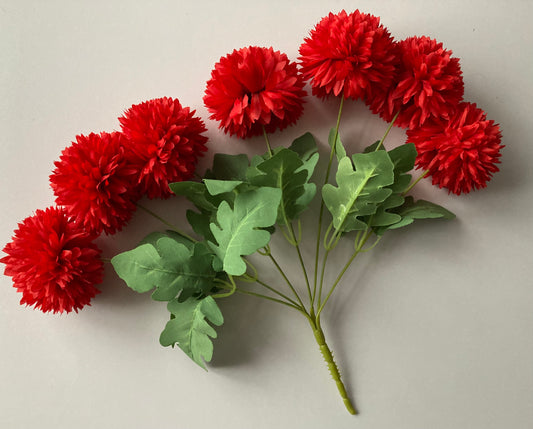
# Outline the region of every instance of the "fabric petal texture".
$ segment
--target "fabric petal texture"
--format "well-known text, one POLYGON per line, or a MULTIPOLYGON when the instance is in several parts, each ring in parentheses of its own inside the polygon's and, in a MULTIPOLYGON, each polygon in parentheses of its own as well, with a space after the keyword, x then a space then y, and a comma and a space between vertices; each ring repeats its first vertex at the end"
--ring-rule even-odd
POLYGON ((56 198, 56 204, 65 207, 67 213, 90 232, 98 234, 104 230, 108 235, 120 230, 130 219, 136 207, 135 202, 138 198, 139 193, 136 183, 136 170, 128 160, 126 154, 128 142, 122 134, 117 132, 111 133, 103 132, 99 134, 92 133, 87 136, 82 135, 76 136, 76 142, 63 150, 59 161, 55 161, 55 168, 50 177, 50 182, 56 198))
POLYGON ((251 46, 233 52, 221 58, 212 71, 211 78, 207 83, 204 99, 204 103, 211 115, 209 118, 220 122, 219 127, 231 135, 246 138, 263 134, 263 129, 268 133, 283 129, 297 121, 303 112, 303 98, 306 94, 303 89, 304 83, 295 63, 289 61, 286 55, 270 48, 251 46))
POLYGON ((181 105, 179 100, 167 97, 163 97, 134 105, 119 118, 122 127, 122 131, 129 141, 127 155, 128 159, 138 172, 137 182, 140 188, 140 192, 151 198, 167 198, 173 195, 169 188, 169 183, 187 180, 192 177, 199 159, 206 150, 207 137, 202 134, 207 130, 202 120, 195 115, 195 111, 181 105))
POLYGON ((379 114, 386 122, 391 122, 396 115, 395 125, 412 129, 422 126, 428 119, 448 119, 463 98, 464 85, 458 57, 453 59, 451 50, 444 49, 442 43, 425 36, 421 37, 410 37, 397 43, 400 57, 400 67, 393 83, 386 91, 377 92, 372 99, 366 100, 372 111, 379 114))
POLYGON ((345 98, 358 99, 372 98, 374 93, 387 90, 391 85, 396 74, 399 63, 397 48, 388 30, 381 25, 378 17, 358 11, 348 14, 344 10, 337 14, 330 14, 322 19, 311 32, 299 49, 300 55, 299 59, 303 76, 312 86, 313 94, 322 98, 330 95, 339 96, 343 94, 345 98))
POLYGON ((86 305, 90 305, 90 301, 99 291, 95 286, 103 281, 103 263, 100 258, 100 249, 93 243, 94 235, 89 234, 78 224, 71 219, 63 208, 50 207, 44 210, 37 210, 35 214, 20 222, 11 242, 6 245, 3 250, 7 255, 0 260, 5 266, 5 275, 13 277, 13 286, 22 294, 21 304, 32 306, 44 312, 52 312, 57 313, 77 311, 86 305))
POLYGON ((418 153, 417 167, 428 171, 432 178, 433 184, 447 188, 451 193, 459 194, 486 187, 487 182, 491 180, 493 173, 499 171, 497 165, 500 161, 502 145, 500 127, 492 120, 488 120, 484 111, 478 108, 476 104, 463 102, 459 104, 454 114, 448 121, 440 120, 430 121, 419 128, 407 131, 407 142, 414 142, 418 153))

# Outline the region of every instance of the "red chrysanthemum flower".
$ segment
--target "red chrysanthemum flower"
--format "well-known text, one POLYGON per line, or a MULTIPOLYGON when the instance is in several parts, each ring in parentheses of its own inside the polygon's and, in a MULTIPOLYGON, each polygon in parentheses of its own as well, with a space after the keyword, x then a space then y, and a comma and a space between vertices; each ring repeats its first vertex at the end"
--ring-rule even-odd
POLYGON ((345 98, 357 99, 362 98, 372 98, 375 91, 388 89, 395 75, 399 61, 396 47, 390 34, 386 28, 381 25, 378 17, 358 11, 348 14, 344 10, 337 14, 330 14, 322 19, 310 33, 310 37, 305 39, 299 50, 300 54, 301 70, 305 80, 310 80, 314 94, 322 98, 333 93, 336 97, 343 92, 345 98))
POLYGON ((177 99, 165 97, 147 101, 133 106, 125 112, 123 116, 119 118, 123 132, 130 141, 128 156, 138 170, 138 181, 141 191, 151 198, 167 198, 173 194, 168 187, 169 183, 186 180, 192 177, 199 158, 206 149, 207 138, 201 134, 207 130, 202 120, 194 116, 195 112, 186 107, 182 107, 177 99))
POLYGON ((400 112, 394 124, 401 127, 417 128, 430 118, 438 118, 447 119, 462 99, 464 91, 464 87, 459 59, 451 57, 452 52, 443 48, 442 44, 428 37, 409 37, 398 43, 401 62, 399 72, 393 84, 388 91, 377 94, 367 102, 374 113, 378 113, 389 123, 398 112, 400 112))
POLYGON ((20 303, 32 306, 44 312, 64 312, 77 311, 86 305, 90 305, 90 301, 99 291, 94 285, 101 283, 103 276, 103 264, 99 256, 101 252, 93 242, 94 236, 89 235, 81 226, 71 220, 63 208, 50 207, 45 210, 37 210, 34 216, 28 217, 18 224, 18 228, 14 233, 13 241, 7 244, 3 250, 7 255, 0 260, 5 266, 5 275, 13 277, 13 286, 23 294, 20 303))
POLYGON ((304 83, 295 63, 290 62, 285 54, 266 48, 251 46, 234 51, 221 59, 215 66, 208 81, 204 101, 205 105, 211 114, 210 118, 218 121, 225 132, 243 138, 262 134, 264 128, 266 132, 281 130, 296 122, 303 112, 303 98, 306 94, 303 89, 304 83))
POLYGON ((443 120, 429 121, 420 128, 407 131, 407 141, 414 143, 418 152, 417 167, 428 170, 433 179, 433 183, 441 187, 445 187, 455 194, 467 193, 474 189, 484 188, 494 172, 499 171, 498 166, 501 148, 501 133, 498 125, 492 120, 487 120, 485 112, 472 103, 460 103, 455 113, 447 123, 443 120))
POLYGON ((136 176, 136 171, 127 160, 125 146, 128 142, 121 133, 115 132, 110 134, 103 132, 99 134, 92 133, 87 136, 80 135, 76 137, 76 142, 63 150, 59 161, 54 162, 56 167, 49 178, 56 197, 56 203, 66 208, 68 214, 92 233, 98 234, 103 231, 111 234, 121 229, 130 219, 136 207, 135 202, 138 197, 138 191, 135 186, 136 176))

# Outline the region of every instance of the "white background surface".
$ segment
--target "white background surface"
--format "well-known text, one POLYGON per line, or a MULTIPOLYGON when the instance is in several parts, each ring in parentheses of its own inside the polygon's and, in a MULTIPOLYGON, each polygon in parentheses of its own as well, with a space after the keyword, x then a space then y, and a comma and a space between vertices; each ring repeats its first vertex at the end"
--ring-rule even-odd
MULTIPOLYGON (((325 313, 323 323, 348 389, 361 414, 351 417, 344 409, 304 319, 274 304, 238 295, 220 304, 226 320, 215 343, 215 355, 207 374, 178 350, 162 348, 157 341, 168 315, 163 305, 128 290, 108 267, 101 294, 80 314, 46 315, 21 306, 10 278, 0 276, 0 428, 286 428, 451 429, 530 428, 533 421, 533 305, 532 150, 533 3, 529 1, 329 1, 134 2, 104 1, 1 1, 0 6, 0 149, 0 245, 8 242, 17 222, 54 202, 47 180, 55 159, 77 134, 118 129, 117 117, 130 105, 161 96, 174 96, 208 120, 201 99, 214 62, 233 49, 253 44, 277 48, 296 60, 298 47, 311 28, 328 12, 356 8, 378 16, 398 40, 414 34, 435 37, 462 60, 467 100, 475 102, 502 126, 505 146, 501 169, 487 189, 457 198, 424 182, 417 186, 417 195, 443 204, 458 215, 452 222, 425 222, 387 235, 376 249, 358 259, 325 313)), ((352 152, 379 138, 387 126, 358 102, 346 105, 341 134, 352 152)), ((309 97, 303 119, 294 127, 272 137, 273 146, 283 143, 310 129, 325 150, 325 138, 336 117, 337 100, 322 102, 309 97)), ((121 234, 99 240, 107 257, 133 246, 148 232, 163 227, 140 212, 121 234)), ((263 140, 240 141, 223 136, 209 120, 210 152, 199 168, 204 169, 213 152, 263 152, 263 140)), ((146 203, 172 220, 181 219, 182 200, 146 203)), ((341 269, 349 244, 340 247, 331 266, 341 269)), ((276 239, 278 258, 286 262, 294 255, 276 239)), ((403 143, 404 132, 395 129, 387 143, 389 147, 403 143)), ((299 275, 297 264, 285 265, 295 278, 299 275)), ((266 277, 282 285, 267 264, 266 277)), ((312 243, 304 255, 311 264, 312 243)))

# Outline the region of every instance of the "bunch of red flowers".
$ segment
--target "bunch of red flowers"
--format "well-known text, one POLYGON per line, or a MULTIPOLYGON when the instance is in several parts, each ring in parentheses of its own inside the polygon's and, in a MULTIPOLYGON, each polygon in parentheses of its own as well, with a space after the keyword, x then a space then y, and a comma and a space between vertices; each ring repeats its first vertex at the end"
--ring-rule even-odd
POLYGON ((119 118, 122 128, 121 132, 78 135, 75 142, 64 149, 50 177, 50 183, 56 197, 57 206, 38 211, 33 215, 23 220, 14 234, 13 241, 7 244, 3 250, 8 255, 0 259, 6 266, 5 274, 13 277, 14 286, 22 295, 21 304, 32 305, 44 312, 68 312, 82 308, 100 291, 94 286, 102 282, 103 264, 100 258, 101 252, 93 241, 100 233, 113 234, 121 229, 132 217, 138 200, 144 195, 150 198, 171 196, 167 183, 189 179, 193 175, 197 161, 206 149, 205 124, 188 108, 183 108, 177 99, 161 98, 134 105, 119 118))
MULTIPOLYGON (((501 147, 501 135, 498 125, 474 104, 463 101, 464 86, 459 61, 437 41, 424 36, 395 41, 377 17, 357 11, 349 14, 344 11, 323 17, 299 48, 299 63, 291 62, 286 55, 272 49, 253 46, 234 51, 221 59, 215 66, 205 92, 204 102, 213 119, 219 121, 224 132, 244 138, 283 129, 295 123, 303 112, 305 81, 309 83, 314 94, 320 97, 337 96, 345 99, 362 99, 373 112, 397 126, 408 128, 406 141, 415 143, 418 152, 417 167, 432 177, 433 183, 458 194, 484 187, 498 169, 501 147)), ((99 291, 93 286, 102 280, 102 267, 99 251, 93 241, 99 233, 114 234, 129 221, 141 196, 166 198, 170 196, 169 183, 188 179, 192 176, 198 159, 206 149, 205 124, 188 108, 183 108, 175 98, 161 98, 134 105, 120 118, 121 132, 80 135, 61 155, 50 178, 57 206, 35 214, 20 223, 12 242, 4 247, 5 274, 13 277, 14 285, 23 295, 21 302, 45 311, 61 312, 81 309, 99 291)))

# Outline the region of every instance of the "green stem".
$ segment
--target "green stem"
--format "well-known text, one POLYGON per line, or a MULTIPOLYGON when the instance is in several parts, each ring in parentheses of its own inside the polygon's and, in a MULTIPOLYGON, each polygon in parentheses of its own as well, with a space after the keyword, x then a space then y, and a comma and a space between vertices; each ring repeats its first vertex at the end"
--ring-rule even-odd
POLYGON ((198 241, 184 232, 182 231, 174 225, 170 223, 160 216, 146 207, 138 203, 136 205, 143 210, 169 227, 175 232, 177 233, 184 238, 188 239, 194 243, 198 242, 198 241))
POLYGON ((301 307, 297 305, 292 304, 288 302, 261 294, 237 288, 236 291, 238 293, 244 294, 257 297, 278 303, 292 308, 306 315, 307 315, 301 307))
POLYGON ((402 194, 402 196, 405 196, 410 190, 414 188, 415 185, 419 183, 422 179, 428 175, 429 171, 429 168, 428 170, 424 170, 426 171, 414 181, 402 194))
POLYGON ((104 257, 100 257, 100 260, 105 263, 111 263, 111 259, 109 258, 104 257))
POLYGON ((320 309, 322 297, 323 283, 325 271, 325 269, 328 257, 331 249, 327 248, 323 259, 321 274, 320 279, 320 284, 319 288, 317 305, 320 309))
MULTIPOLYGON (((228 274, 231 284, 231 287, 227 288, 229 289, 229 292, 212 295, 214 296, 212 297, 216 299, 228 297, 232 295, 236 292, 237 288, 235 282, 233 278, 233 276, 228 274)), ((227 284, 225 281, 224 284, 227 284)))
POLYGON ((348 261, 343 268, 341 272, 337 277, 337 278, 331 288, 323 302, 319 307, 317 313, 317 317, 319 317, 324 307, 331 296, 336 287, 351 264, 359 252, 359 250, 356 250, 352 255, 348 261))
POLYGON ((296 298, 301 308, 305 310, 305 307, 300 297, 296 291, 296 290, 288 278, 285 273, 271 253, 270 250, 267 255, 271 260, 284 279, 296 298))
POLYGON ((353 415, 357 414, 356 410, 348 396, 346 389, 342 380, 337 366, 334 360, 331 350, 325 341, 325 337, 318 318, 313 319, 309 318, 309 321, 314 334, 315 338, 325 362, 326 362, 332 378, 335 382, 340 395, 348 412, 353 415))
MULTIPOLYGON (((311 301, 311 307, 313 308, 315 304, 318 275, 318 271, 320 247, 321 236, 323 215, 324 209, 324 202, 321 198, 321 203, 318 220, 317 235, 315 254, 314 280, 313 291, 311 301)), ((335 153, 336 142, 338 137, 341 117, 343 108, 344 100, 344 91, 341 95, 341 100, 338 113, 335 131, 335 135, 330 152, 328 164, 324 181, 324 185, 328 183, 334 153, 335 153)))
POLYGON ((378 145, 375 150, 375 151, 379 150, 389 133, 392 128, 392 127, 400 112, 401 111, 398 111, 393 118, 386 131, 386 132, 380 141, 378 145))
POLYGON ((357 244, 354 252, 337 277, 326 297, 322 304, 319 307, 317 313, 317 318, 319 318, 322 311, 324 307, 342 278, 349 267, 355 258, 361 251, 362 248, 370 236, 372 232, 371 228, 368 227, 365 231, 363 235, 357 244))
POLYGON ((286 295, 279 291, 273 287, 260 280, 256 278, 254 281, 272 292, 285 299, 291 303, 296 306, 298 306, 298 303, 286 295))
POLYGON ((299 247, 299 242, 296 238, 294 230, 292 223, 289 223, 288 226, 293 240, 294 240, 295 244, 294 246, 296 249, 301 267, 303 272, 307 288, 310 301, 311 299, 312 301, 312 294, 309 280, 307 272, 303 258, 301 252, 300 245, 299 247))
POLYGON ((265 128, 263 124, 262 127, 263 133, 265 140, 269 156, 271 158, 273 154, 272 151, 269 141, 268 136, 265 128))

